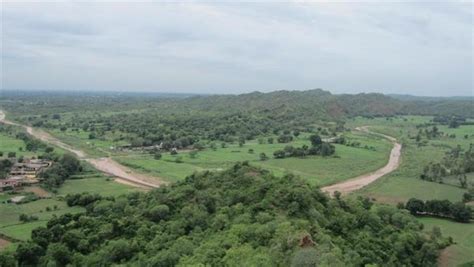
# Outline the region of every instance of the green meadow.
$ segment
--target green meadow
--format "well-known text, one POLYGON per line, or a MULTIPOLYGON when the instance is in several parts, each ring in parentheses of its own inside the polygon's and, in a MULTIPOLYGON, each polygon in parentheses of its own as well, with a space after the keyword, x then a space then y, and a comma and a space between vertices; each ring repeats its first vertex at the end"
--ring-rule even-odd
POLYGON ((303 158, 292 157, 281 159, 273 159, 273 152, 289 145, 296 147, 311 144, 304 136, 288 144, 259 144, 255 141, 250 141, 241 146, 231 143, 224 148, 218 146, 215 150, 207 149, 198 152, 194 156, 189 152, 182 152, 176 155, 165 153, 160 160, 155 160, 151 154, 139 153, 131 153, 125 156, 114 156, 117 161, 127 166, 149 174, 161 177, 171 182, 183 179, 194 172, 207 170, 218 171, 232 166, 235 162, 246 161, 271 171, 278 176, 287 173, 291 173, 307 179, 309 182, 320 185, 327 185, 373 171, 385 165, 391 148, 391 143, 382 138, 374 138, 357 132, 345 134, 350 140, 360 142, 362 147, 353 147, 336 144, 336 154, 330 157, 310 156, 303 158), (270 158, 264 161, 260 161, 260 153, 264 153, 270 158), (374 147, 375 151, 363 148, 365 145, 374 147))
MULTIPOLYGON (((58 216, 67 213, 74 213, 81 212, 85 209, 78 207, 68 207, 65 202, 54 199, 41 199, 39 200, 23 204, 0 203, 0 233, 18 240, 25 240, 29 239, 32 230, 37 227, 46 225, 46 222, 54 216, 58 216), (24 223, 18 220, 21 214, 26 214, 38 217, 38 220, 24 223), (46 211, 47 206, 52 210, 46 211)), ((5 193, 0 193, 1 195, 5 193)), ((9 197, 16 196, 13 195, 9 197)))
POLYGON ((2 132, 0 132, 0 151, 3 152, 3 158, 7 157, 8 152, 15 152, 17 157, 21 156, 28 157, 36 156, 35 152, 27 151, 26 152, 25 146, 25 142, 24 144, 23 140, 17 139, 13 137, 2 132))
POLYGON ((94 194, 96 193, 105 196, 112 196, 124 194, 136 191, 136 188, 121 184, 116 182, 111 178, 105 177, 99 174, 99 177, 86 177, 78 179, 77 178, 73 179, 66 180, 64 184, 57 190, 57 195, 64 196, 68 194, 72 194, 86 192, 94 194))

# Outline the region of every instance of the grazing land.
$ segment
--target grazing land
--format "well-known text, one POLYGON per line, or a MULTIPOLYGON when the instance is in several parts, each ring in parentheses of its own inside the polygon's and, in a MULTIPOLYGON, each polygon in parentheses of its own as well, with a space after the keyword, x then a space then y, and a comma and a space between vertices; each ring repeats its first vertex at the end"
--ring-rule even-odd
POLYGON ((161 160, 155 160, 151 154, 136 153, 125 156, 116 156, 115 159, 125 165, 155 175, 166 178, 170 181, 178 181, 183 179, 188 175, 196 171, 213 170, 224 170, 237 162, 248 161, 255 165, 270 170, 277 175, 282 175, 286 173, 294 173, 306 179, 311 183, 318 185, 325 185, 337 182, 375 170, 385 165, 390 151, 390 143, 382 139, 373 139, 361 133, 348 134, 350 139, 375 148, 375 150, 369 150, 362 147, 353 147, 342 145, 336 145, 336 152, 334 156, 330 157, 309 156, 303 159, 299 158, 270 159, 263 161, 259 159, 260 152, 270 156, 275 151, 288 145, 299 146, 310 143, 306 136, 286 144, 260 144, 255 140, 250 140, 242 146, 235 144, 230 144, 223 148, 219 147, 214 150, 210 149, 202 150, 192 157, 190 152, 184 152, 173 155, 167 153, 162 156, 161 160), (249 150, 254 151, 249 154, 249 150))
POLYGON ((0 234, 2 234, 17 240, 25 240, 29 239, 32 230, 39 226, 45 226, 48 220, 55 216, 59 216, 66 213, 74 213, 83 211, 83 208, 73 207, 67 207, 65 202, 53 199, 42 199, 31 202, 17 205, 9 203, 0 203, 0 214, 2 214, 0 221, 0 234), (23 222, 19 221, 19 216, 22 214, 26 214, 37 217, 39 219, 29 222, 23 222), (49 206, 50 211, 45 210, 49 206))

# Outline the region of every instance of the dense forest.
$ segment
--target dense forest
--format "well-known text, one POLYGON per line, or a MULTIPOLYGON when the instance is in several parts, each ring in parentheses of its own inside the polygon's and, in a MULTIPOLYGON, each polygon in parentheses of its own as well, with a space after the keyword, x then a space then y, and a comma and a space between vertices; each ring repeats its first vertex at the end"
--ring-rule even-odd
POLYGON ((68 195, 66 199, 69 205, 80 205, 86 207, 87 212, 73 215, 67 214, 51 219, 48 224, 33 231, 31 241, 19 244, 15 253, 0 254, 0 266, 13 266, 17 263, 21 266, 109 266, 114 264, 148 266, 326 266, 366 266, 370 264, 389 266, 435 266, 439 249, 450 244, 450 240, 440 236, 439 229, 434 229, 429 236, 422 232, 423 226, 407 211, 388 206, 373 205, 369 199, 358 198, 354 199, 331 198, 301 179, 293 176, 275 177, 266 171, 250 166, 246 163, 240 163, 226 171, 218 173, 207 172, 192 175, 181 182, 146 193, 133 193, 117 197, 107 197, 85 194, 68 195))

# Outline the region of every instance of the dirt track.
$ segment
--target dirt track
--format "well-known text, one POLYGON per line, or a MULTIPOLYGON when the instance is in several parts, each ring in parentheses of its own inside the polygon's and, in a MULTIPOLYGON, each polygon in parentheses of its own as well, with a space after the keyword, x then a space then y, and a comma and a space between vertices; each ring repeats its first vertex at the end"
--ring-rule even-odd
POLYGON ((137 173, 113 160, 110 158, 87 158, 87 155, 83 151, 76 149, 69 145, 64 143, 43 130, 33 128, 29 126, 22 125, 5 119, 5 114, 0 109, 0 122, 6 124, 24 127, 29 134, 44 142, 57 146, 74 154, 79 158, 88 162, 97 169, 109 175, 115 176, 119 182, 124 179, 124 183, 141 187, 156 188, 167 183, 159 177, 153 177, 137 173))
POLYGON ((321 190, 330 194, 331 195, 336 191, 340 192, 344 195, 360 189, 364 187, 385 175, 393 171, 398 168, 400 160, 401 152, 401 144, 394 138, 390 136, 369 131, 367 126, 355 128, 356 130, 365 132, 376 135, 381 136, 393 142, 393 147, 391 151, 388 163, 383 167, 373 172, 356 177, 345 181, 321 188, 321 190))

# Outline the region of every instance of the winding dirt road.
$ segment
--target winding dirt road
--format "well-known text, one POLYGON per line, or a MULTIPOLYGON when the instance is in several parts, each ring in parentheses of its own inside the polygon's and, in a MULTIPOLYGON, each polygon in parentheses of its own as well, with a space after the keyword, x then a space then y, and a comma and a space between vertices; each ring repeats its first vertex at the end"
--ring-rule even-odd
POLYGON ((393 147, 391 151, 388 163, 383 167, 373 172, 356 177, 345 181, 321 188, 321 190, 328 193, 332 196, 335 191, 338 191, 344 195, 348 194, 352 192, 360 189, 364 187, 385 175, 397 169, 399 165, 400 161, 401 153, 401 144, 397 142, 395 138, 390 136, 369 131, 367 125, 362 127, 357 127, 356 130, 380 136, 387 139, 393 143, 393 147))
POLYGON ((159 177, 153 177, 138 173, 122 165, 110 158, 88 158, 86 153, 62 142, 45 131, 28 126, 16 123, 5 119, 5 113, 0 110, 0 123, 22 127, 26 129, 27 133, 44 142, 55 145, 76 155, 80 159, 88 162, 98 170, 109 175, 116 177, 116 181, 122 183, 145 188, 155 188, 168 183, 159 177))

